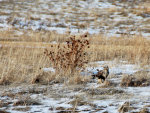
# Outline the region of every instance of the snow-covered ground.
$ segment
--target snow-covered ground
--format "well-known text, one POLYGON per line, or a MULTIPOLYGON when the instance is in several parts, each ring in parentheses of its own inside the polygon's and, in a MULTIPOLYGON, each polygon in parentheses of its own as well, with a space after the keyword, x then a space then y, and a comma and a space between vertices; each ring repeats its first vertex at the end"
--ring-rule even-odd
MULTIPOLYGON (((120 85, 121 79, 124 74, 133 74, 138 71, 143 69, 144 71, 145 67, 141 67, 138 65, 133 64, 129 64, 125 61, 101 61, 92 63, 90 63, 98 65, 94 68, 90 67, 87 68, 88 72, 91 72, 96 73, 96 69, 103 69, 102 66, 107 65, 109 66, 110 70, 110 74, 107 80, 112 81, 118 85, 114 86, 109 86, 105 88, 102 88, 103 84, 98 84, 96 80, 90 82, 86 84, 71 85, 67 85, 59 83, 48 85, 31 85, 23 84, 16 86, 10 86, 0 87, 1 88, 0 105, 0 110, 1 110, 13 113, 21 113, 30 112, 35 113, 33 112, 45 113, 54 112, 52 113, 71 112, 87 113, 92 112, 101 113, 105 112, 112 113, 117 113, 119 109, 123 104, 127 102, 130 103, 129 113, 130 112, 138 112, 142 109, 146 108, 150 113, 150 86, 144 87, 121 87, 120 85), (20 100, 23 100, 23 104, 20 103, 16 104, 14 104, 20 100), (34 101, 35 105, 31 105, 32 101, 34 101)), ((47 71, 51 71, 55 72, 56 71, 52 68, 45 68, 42 70, 47 71)), ((81 76, 89 76, 90 74, 85 75, 84 71, 81 76)))

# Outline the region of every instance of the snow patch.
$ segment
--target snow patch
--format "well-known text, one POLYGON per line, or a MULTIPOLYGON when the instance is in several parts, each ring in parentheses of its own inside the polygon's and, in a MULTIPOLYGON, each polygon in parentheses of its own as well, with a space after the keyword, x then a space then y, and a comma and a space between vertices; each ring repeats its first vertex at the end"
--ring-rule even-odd
POLYGON ((43 71, 48 72, 54 72, 55 74, 55 69, 51 67, 47 68, 42 68, 43 71))

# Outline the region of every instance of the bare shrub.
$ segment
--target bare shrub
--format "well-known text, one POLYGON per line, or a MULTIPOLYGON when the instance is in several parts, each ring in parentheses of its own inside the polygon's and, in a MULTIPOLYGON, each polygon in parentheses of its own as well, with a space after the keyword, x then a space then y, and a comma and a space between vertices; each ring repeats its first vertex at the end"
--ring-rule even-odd
POLYGON ((66 75, 67 73, 67 75, 72 74, 78 70, 79 71, 84 68, 84 66, 87 62, 88 64, 88 56, 87 52, 84 51, 88 48, 89 48, 89 41, 85 39, 81 38, 80 39, 76 39, 76 38, 77 37, 73 36, 69 38, 67 42, 66 40, 66 44, 60 44, 56 45, 56 47, 53 46, 52 45, 50 50, 46 49, 45 48, 45 52, 44 52, 49 59, 52 66, 52 67, 56 69, 56 73, 58 73, 62 75, 66 75))
MULTIPOLYGON (((145 75, 141 73, 143 72, 139 72, 142 74, 135 73, 134 75, 127 75, 123 76, 122 81, 121 79, 121 84, 120 85, 124 87, 129 87, 129 86, 133 87, 144 86, 149 86, 150 84, 150 76, 149 78, 148 73, 145 75)), ((143 73, 145 73, 144 71, 143 73)))

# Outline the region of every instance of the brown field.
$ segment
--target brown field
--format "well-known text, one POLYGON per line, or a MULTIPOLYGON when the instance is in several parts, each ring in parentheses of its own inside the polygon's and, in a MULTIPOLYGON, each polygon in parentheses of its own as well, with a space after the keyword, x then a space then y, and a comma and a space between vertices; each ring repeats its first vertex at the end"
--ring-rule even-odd
POLYGON ((78 113, 82 112, 93 113, 146 113, 150 113, 150 28, 150 0, 0 0, 0 96, 0 112, 10 113, 23 112, 42 112, 46 113, 50 112, 63 113, 78 113), (95 75, 97 69, 102 70, 104 66, 109 66, 109 75, 103 83, 99 83, 97 78, 93 79, 91 75, 95 75))
MULTIPOLYGON (((51 46, 53 44, 54 48, 55 49, 60 42, 60 46, 66 45, 62 42, 65 42, 71 36, 67 35, 63 35, 55 33, 43 32, 36 32, 32 31, 30 36, 27 37, 27 34, 25 33, 20 36, 15 36, 15 32, 14 35, 11 31, 6 31, 1 34, 0 35, 0 46, 1 44, 0 51, 0 58, 1 62, 0 64, 1 80, 1 84, 9 84, 9 82, 28 82, 32 81, 32 79, 42 73, 40 68, 48 67, 50 66, 50 62, 46 56, 44 55, 44 51, 46 48, 49 50, 51 46), (51 43, 52 41, 56 41, 56 44, 51 43), (12 40, 12 36, 14 36, 14 37, 12 40)), ((88 39, 90 43, 90 48, 85 50, 90 56, 89 58, 89 62, 97 61, 114 60, 114 59, 121 60, 125 60, 131 63, 143 65, 149 65, 150 63, 150 40, 142 37, 143 36, 138 36, 126 37, 126 36, 118 38, 116 37, 112 37, 108 38, 102 35, 87 35, 89 36, 85 39, 88 39)), ((77 35, 76 38, 80 39, 84 38, 82 35, 77 35)))

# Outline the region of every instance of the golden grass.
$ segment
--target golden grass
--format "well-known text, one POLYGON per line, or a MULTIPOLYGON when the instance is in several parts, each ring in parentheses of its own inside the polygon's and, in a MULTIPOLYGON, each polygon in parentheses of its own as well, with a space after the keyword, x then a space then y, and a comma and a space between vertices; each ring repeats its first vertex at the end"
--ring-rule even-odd
MULTIPOLYGON (((44 73, 43 75, 43 72, 41 68, 46 67, 50 67, 50 63, 48 59, 44 54, 44 48, 48 48, 52 45, 53 45, 55 50, 55 48, 56 44, 49 43, 49 35, 44 35, 42 30, 38 32, 40 33, 29 31, 28 35, 32 35, 32 37, 27 37, 27 34, 19 35, 21 36, 15 36, 14 34, 14 38, 18 38, 19 40, 20 41, 12 40, 7 41, 7 39, 11 38, 11 37, 13 33, 9 31, 6 31, 1 34, 0 35, 0 46, 1 44, 0 51, 0 84, 4 85, 16 82, 25 82, 30 83, 36 79, 36 77, 43 77, 42 81, 48 81, 46 82, 52 81, 56 79, 59 82, 58 78, 63 80, 60 75, 54 75, 50 73, 46 74, 44 73), (47 40, 41 40, 40 36, 44 36, 47 40), (36 39, 33 38, 36 37, 40 37, 36 39), (26 37, 28 39, 23 39, 26 37)), ((150 40, 147 39, 140 36, 127 37, 123 37, 119 38, 115 37, 108 38, 101 35, 90 35, 92 36, 88 36, 90 43, 90 48, 86 51, 90 54, 90 58, 89 61, 110 60, 118 59, 119 60, 126 60, 132 63, 137 63, 145 65, 150 64, 150 40)), ((64 42, 69 36, 63 37, 67 34, 62 34, 62 36, 54 33, 50 36, 53 41, 64 42), (57 38, 57 36, 61 37, 62 38, 57 38)), ((77 83, 82 83, 83 81, 87 81, 85 78, 79 77, 78 73, 77 76, 73 76, 73 78, 70 78, 70 83, 75 77, 75 81, 77 81, 77 83)), ((78 38, 84 38, 79 36, 78 36, 78 38)), ((61 43, 60 46, 65 44, 61 43)))
POLYGON ((148 64, 150 63, 150 40, 149 40, 145 38, 140 36, 126 37, 119 38, 115 37, 109 38, 105 37, 95 36, 96 37, 92 37, 91 41, 92 45, 91 48, 93 52, 94 56, 93 54, 92 60, 112 60, 117 58, 118 59, 122 60, 126 60, 133 63, 148 64))
POLYGON ((46 42, 46 43, 54 41, 60 42, 64 42, 68 36, 68 34, 58 34, 57 32, 53 31, 34 31, 30 30, 24 31, 22 29, 22 31, 16 28, 11 28, 11 29, 4 31, 0 31, 0 41, 13 41, 17 42, 15 41, 24 42, 46 42), (18 32, 19 31, 21 32, 18 32))
POLYGON ((48 62, 47 65, 47 66, 46 65, 46 59, 44 57, 42 50, 38 49, 28 48, 24 48, 6 47, 1 47, 0 50, 0 60, 1 58, 0 66, 1 74, 0 78, 1 83, 0 84, 6 84, 5 82, 6 80, 8 85, 8 83, 19 82, 27 82, 31 81, 31 79, 35 76, 41 72, 40 68, 45 67, 46 67, 48 66, 48 62))

